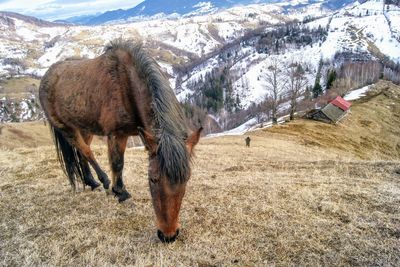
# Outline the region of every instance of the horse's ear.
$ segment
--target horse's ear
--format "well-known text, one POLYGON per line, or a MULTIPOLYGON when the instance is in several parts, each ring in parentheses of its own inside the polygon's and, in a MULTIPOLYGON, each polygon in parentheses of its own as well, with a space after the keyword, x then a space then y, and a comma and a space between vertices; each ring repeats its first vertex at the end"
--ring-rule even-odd
POLYGON ((143 127, 138 127, 138 129, 139 135, 144 145, 149 152, 150 153, 155 153, 157 148, 157 143, 154 137, 155 136, 153 136, 142 128, 143 127))
POLYGON ((189 153, 192 153, 193 149, 195 146, 199 141, 203 127, 200 127, 199 129, 191 134, 186 141, 186 145, 189 151, 189 153))

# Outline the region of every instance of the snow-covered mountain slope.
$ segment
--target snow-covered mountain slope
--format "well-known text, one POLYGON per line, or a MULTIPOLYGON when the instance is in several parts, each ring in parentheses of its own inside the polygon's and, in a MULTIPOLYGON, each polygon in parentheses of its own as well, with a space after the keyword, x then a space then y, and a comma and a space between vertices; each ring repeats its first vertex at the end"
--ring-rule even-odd
POLYGON ((151 51, 155 57, 169 65, 183 63, 203 56, 234 40, 249 30, 265 25, 272 25, 285 22, 288 18, 282 15, 283 10, 280 6, 272 5, 257 5, 231 9, 212 15, 178 19, 159 19, 140 22, 98 26, 93 27, 89 26, 52 25, 51 27, 38 25, 24 19, 6 16, 0 17, 0 76, 11 72, 32 73, 40 76, 52 64, 60 60, 74 56, 93 57, 100 54, 105 44, 115 38, 122 37, 127 39, 142 40, 151 51))
POLYGON ((60 26, 60 23, 52 22, 47 21, 30 16, 22 15, 17 13, 4 11, 0 11, 0 19, 5 20, 10 19, 10 18, 22 20, 28 23, 36 25, 40 27, 47 27, 60 26))
MULTIPOLYGON (((278 52, 259 53, 254 45, 241 47, 237 62, 229 66, 230 74, 234 77, 233 86, 233 95, 238 95, 243 108, 249 107, 251 103, 263 101, 267 93, 264 75, 265 71, 274 59, 284 68, 294 62, 301 63, 305 70, 309 85, 313 85, 317 74, 320 60, 334 62, 341 59, 334 59, 338 53, 345 55, 357 56, 363 59, 377 59, 384 56, 396 62, 400 62, 400 36, 396 22, 400 18, 399 9, 393 6, 384 6, 383 1, 375 0, 362 3, 358 3, 334 13, 302 25, 301 28, 316 29, 321 28, 326 30, 326 39, 299 47, 294 46, 289 44, 278 52)), ((194 93, 191 85, 197 83, 200 77, 204 77, 209 72, 222 64, 219 56, 215 56, 194 70, 182 84, 182 89, 178 95, 182 101, 194 93)), ((324 74, 321 78, 324 84, 324 74)), ((271 27, 265 31, 272 31, 271 27)), ((326 74, 326 69, 321 72, 326 74)))
POLYGON ((400 45, 399 40, 400 35, 395 30, 397 20, 400 14, 395 11, 388 11, 382 1, 378 0, 374 0, 360 4, 358 3, 341 11, 333 16, 329 26, 329 34, 327 40, 322 46, 322 55, 326 58, 331 59, 333 55, 333 51, 339 51, 368 52, 375 51, 375 55, 381 53, 387 56, 396 62, 400 62, 400 45))
POLYGON ((291 0, 287 1, 267 0, 238 0, 234 1, 230 0, 171 0, 167 1, 159 0, 144 0, 136 6, 126 10, 120 9, 109 11, 99 15, 93 16, 74 17, 66 20, 75 23, 85 25, 98 25, 108 23, 112 23, 116 21, 135 21, 157 17, 169 17, 192 16, 212 13, 237 6, 241 6, 258 3, 259 4, 279 4, 289 10, 297 9, 311 5, 318 4, 317 6, 325 9, 334 10, 340 9, 349 4, 354 2, 354 0, 330 0, 326 1, 318 0, 291 0))
MULTIPOLYGON (((89 25, 97 25, 119 20, 128 20, 140 17, 149 17, 157 15, 170 15, 201 14, 207 13, 215 11, 219 8, 230 7, 234 4, 231 1, 223 0, 200 1, 196 0, 171 0, 167 1, 159 0, 145 0, 133 8, 125 10, 120 9, 106 12, 89 20, 84 24, 89 25)), ((250 1, 235 1, 238 2, 248 2, 250 1)))
POLYGON ((8 16, 0 16, 0 76, 6 77, 12 74, 31 74, 42 76, 49 66, 60 60, 76 56, 92 58, 101 53, 105 44, 117 37, 142 39, 145 45, 169 75, 172 84, 181 100, 189 99, 195 92, 192 85, 200 81, 215 69, 226 67, 231 74, 233 95, 240 97, 242 107, 247 107, 264 99, 266 93, 263 74, 274 58, 283 66, 288 66, 292 61, 303 64, 309 84, 313 84, 321 60, 333 60, 336 52, 350 52, 372 58, 382 56, 386 56, 395 61, 400 62, 400 8, 393 6, 384 6, 383 1, 373 0, 362 4, 356 3, 331 14, 322 7, 322 1, 291 10, 287 4, 256 4, 231 8, 208 15, 171 19, 165 18, 135 22, 96 26, 46 25, 39 25, 25 19, 8 16), (276 31, 277 27, 296 18, 301 20, 306 19, 310 22, 297 25, 301 29, 315 30, 320 36, 311 41, 298 44, 285 44, 277 51, 259 48, 259 40, 263 38, 268 41, 268 33, 276 31), (256 29, 257 34, 247 39, 246 35, 256 29), (177 71, 181 66, 190 66, 183 70, 177 71))

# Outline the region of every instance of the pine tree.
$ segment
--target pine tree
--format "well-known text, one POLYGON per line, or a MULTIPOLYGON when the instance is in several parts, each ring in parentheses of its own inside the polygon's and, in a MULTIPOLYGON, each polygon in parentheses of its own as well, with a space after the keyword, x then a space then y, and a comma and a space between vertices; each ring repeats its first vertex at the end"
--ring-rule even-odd
POLYGON ((327 77, 327 83, 326 88, 327 90, 331 88, 333 86, 333 82, 336 80, 337 76, 337 74, 335 70, 328 70, 327 77))
POLYGON ((320 78, 318 77, 315 82, 315 84, 312 90, 313 92, 313 98, 316 98, 322 94, 322 86, 320 84, 320 78))
POLYGON ((323 63, 322 58, 319 63, 318 69, 316 77, 314 86, 312 92, 313 90, 313 98, 316 98, 321 95, 323 91, 322 92, 322 87, 320 83, 321 76, 321 72, 323 63))
POLYGON ((241 103, 240 98, 238 92, 236 95, 236 101, 234 105, 235 105, 235 110, 236 112, 240 110, 241 108, 241 103))

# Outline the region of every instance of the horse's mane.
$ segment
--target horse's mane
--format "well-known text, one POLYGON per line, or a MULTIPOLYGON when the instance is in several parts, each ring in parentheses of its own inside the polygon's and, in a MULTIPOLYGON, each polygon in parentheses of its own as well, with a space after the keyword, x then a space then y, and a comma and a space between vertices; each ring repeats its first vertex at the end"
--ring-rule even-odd
POLYGON ((128 52, 132 57, 137 74, 147 86, 151 93, 152 99, 152 106, 155 123, 153 130, 158 141, 157 155, 159 159, 161 173, 168 177, 171 184, 183 183, 186 182, 190 175, 190 155, 186 147, 185 141, 187 138, 187 127, 182 110, 170 85, 160 70, 159 66, 153 58, 148 55, 142 47, 141 43, 137 43, 120 39, 116 39, 106 46, 105 53, 113 53, 117 50, 122 50, 128 52))

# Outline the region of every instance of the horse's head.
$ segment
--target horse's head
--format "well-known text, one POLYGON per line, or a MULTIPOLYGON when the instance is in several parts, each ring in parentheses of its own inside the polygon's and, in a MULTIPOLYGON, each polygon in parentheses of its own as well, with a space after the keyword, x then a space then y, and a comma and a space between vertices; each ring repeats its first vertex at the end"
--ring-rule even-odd
POLYGON ((172 146, 167 148, 163 148, 164 144, 153 135, 139 128, 139 132, 142 140, 149 154, 149 170, 148 170, 150 190, 153 204, 157 220, 158 236, 162 242, 174 242, 179 234, 179 213, 187 182, 190 175, 190 159, 194 146, 198 143, 202 129, 202 128, 193 133, 185 140, 179 140, 179 142, 175 142, 176 147, 172 146))

